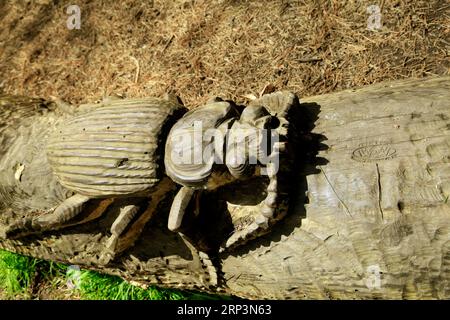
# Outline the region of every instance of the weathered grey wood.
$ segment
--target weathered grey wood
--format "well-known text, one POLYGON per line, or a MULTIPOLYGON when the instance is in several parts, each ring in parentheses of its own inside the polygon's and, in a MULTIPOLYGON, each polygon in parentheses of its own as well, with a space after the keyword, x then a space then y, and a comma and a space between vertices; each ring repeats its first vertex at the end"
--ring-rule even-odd
MULTIPOLYGON (((398 298, 450 298, 450 204, 448 200, 450 193, 450 77, 434 79, 413 80, 370 86, 366 88, 304 99, 303 102, 314 102, 321 107, 313 132, 324 136, 327 148, 317 154, 329 163, 318 164, 318 173, 310 175, 312 162, 304 166, 308 203, 303 206, 301 201, 291 214, 274 233, 250 247, 240 255, 223 258, 222 273, 231 292, 249 297, 326 299, 331 298, 398 298), (381 270, 381 288, 369 289, 367 285, 372 278, 370 270, 381 270)), ((304 188, 298 188, 298 200, 303 199, 304 188)))
MULTIPOLYGON (((203 262, 203 258, 176 234, 167 230, 167 217, 171 203, 163 203, 157 216, 147 224, 144 234, 135 247, 106 267, 97 266, 97 257, 108 237, 107 232, 118 213, 120 201, 99 200, 86 209, 85 220, 92 219, 107 211, 102 217, 80 225, 19 240, 0 240, 0 247, 41 258, 62 261, 104 271, 137 281, 173 287, 215 290, 249 298, 311 299, 346 298, 450 298, 450 211, 448 198, 450 194, 450 77, 395 82, 302 99, 303 125, 311 125, 311 132, 302 139, 293 178, 296 184, 289 215, 274 227, 272 232, 234 251, 212 255, 218 271, 203 262), (371 286, 372 271, 380 271, 380 288, 371 286)), ((41 152, 50 129, 68 115, 51 104, 36 100, 1 97, 0 130, 0 222, 5 224, 16 215, 36 214, 51 209, 70 194, 56 182, 41 152)), ((253 203, 243 190, 222 209, 215 200, 223 195, 219 192, 203 195, 203 221, 187 234, 199 236, 194 231, 227 232, 219 227, 227 223, 218 213, 226 212, 234 223, 254 212, 253 203)), ((253 187, 247 194, 257 193, 253 187)))

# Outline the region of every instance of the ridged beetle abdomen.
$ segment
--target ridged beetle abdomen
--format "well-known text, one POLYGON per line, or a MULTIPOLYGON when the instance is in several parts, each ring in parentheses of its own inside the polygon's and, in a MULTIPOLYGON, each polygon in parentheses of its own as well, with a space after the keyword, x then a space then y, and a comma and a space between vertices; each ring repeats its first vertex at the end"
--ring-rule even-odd
POLYGON ((165 127, 169 124, 175 122, 182 114, 183 106, 172 101, 154 98, 144 99, 116 100, 105 103, 94 110, 77 116, 68 120, 59 127, 49 139, 47 150, 47 157, 56 175, 63 186, 76 192, 91 197, 125 196, 142 193, 148 190, 160 181, 162 172, 160 168, 164 150, 164 145, 167 134, 165 127))

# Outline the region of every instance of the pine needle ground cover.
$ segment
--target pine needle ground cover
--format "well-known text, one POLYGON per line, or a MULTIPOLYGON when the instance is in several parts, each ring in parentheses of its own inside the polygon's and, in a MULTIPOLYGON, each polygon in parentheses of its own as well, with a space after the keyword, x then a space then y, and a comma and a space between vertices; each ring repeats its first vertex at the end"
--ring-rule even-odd
POLYGON ((115 94, 127 97, 160 96, 169 91, 177 93, 188 107, 205 103, 210 97, 221 96, 245 104, 246 95, 260 93, 267 84, 278 90, 292 90, 302 97, 326 93, 391 80, 449 74, 448 39, 450 32, 448 0, 317 0, 313 1, 259 0, 208 0, 98 1, 76 0, 81 12, 81 29, 68 29, 66 8, 74 1, 35 0, 31 1, 1 0, 0 5, 0 90, 6 93, 47 98, 53 96, 74 104, 90 102, 115 94), (377 5, 380 13, 380 28, 374 31, 368 29, 369 10, 370 5, 377 5))

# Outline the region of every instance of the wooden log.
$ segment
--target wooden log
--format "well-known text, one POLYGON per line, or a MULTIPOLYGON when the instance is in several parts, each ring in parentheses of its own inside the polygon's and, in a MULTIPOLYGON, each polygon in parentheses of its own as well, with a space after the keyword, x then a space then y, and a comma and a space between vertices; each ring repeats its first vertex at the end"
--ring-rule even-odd
POLYGON ((300 179, 306 175, 304 186, 297 188, 298 203, 288 218, 282 222, 272 234, 252 245, 238 255, 231 255, 222 259, 222 271, 227 284, 233 293, 253 297, 327 299, 380 298, 387 299, 448 298, 450 293, 450 209, 448 199, 450 192, 450 77, 433 79, 405 81, 375 85, 360 89, 304 99, 303 102, 315 103, 320 112, 312 132, 321 135, 326 145, 317 155, 324 161, 308 162, 299 172, 300 179), (312 174, 315 164, 318 171, 312 174))
MULTIPOLYGON (((450 210, 449 206, 450 184, 450 77, 414 79, 374 85, 300 100, 303 132, 292 177, 295 183, 288 216, 274 226, 271 232, 233 251, 220 253, 209 251, 211 262, 177 235, 167 230, 167 216, 170 200, 163 203, 157 216, 148 223, 143 234, 134 247, 105 267, 96 263, 107 237, 109 228, 118 212, 120 201, 101 200, 91 203, 81 219, 87 223, 24 238, 0 240, 0 247, 36 257, 64 262, 117 275, 135 281, 172 287, 220 292, 250 298, 301 299, 341 299, 366 298, 401 299, 430 298, 445 299, 450 297, 450 210)), ((55 179, 42 152, 48 132, 66 117, 70 116, 67 111, 43 100, 2 96, 0 119, 0 222, 6 226, 15 218, 48 211, 70 195, 55 179)), ((247 215, 254 207, 247 199, 245 192, 238 192, 241 201, 224 197, 221 192, 203 194, 200 217, 190 234, 226 234, 225 225, 247 215)))

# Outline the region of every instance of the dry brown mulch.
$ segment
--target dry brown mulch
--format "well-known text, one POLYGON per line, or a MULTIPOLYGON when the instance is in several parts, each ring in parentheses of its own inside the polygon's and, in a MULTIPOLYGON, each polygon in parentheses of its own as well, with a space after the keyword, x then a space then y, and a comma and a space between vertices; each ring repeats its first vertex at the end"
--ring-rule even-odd
POLYGON ((104 96, 116 94, 128 97, 161 95, 168 91, 176 92, 188 106, 195 106, 217 95, 243 102, 246 94, 256 95, 268 85, 278 89, 292 90, 304 97, 387 80, 449 74, 450 3, 440 0, 423 1, 409 0, 364 1, 360 0, 275 1, 203 0, 108 1, 90 0, 65 1, 35 0, 22 1, 6 0, 0 2, 0 89, 5 93, 45 97, 55 96, 72 103, 94 101, 104 96), (372 4, 379 4, 381 11, 382 29, 377 31, 367 30, 367 7, 372 4), (69 30, 66 25, 68 4, 76 3, 81 9, 81 30, 69 30))

